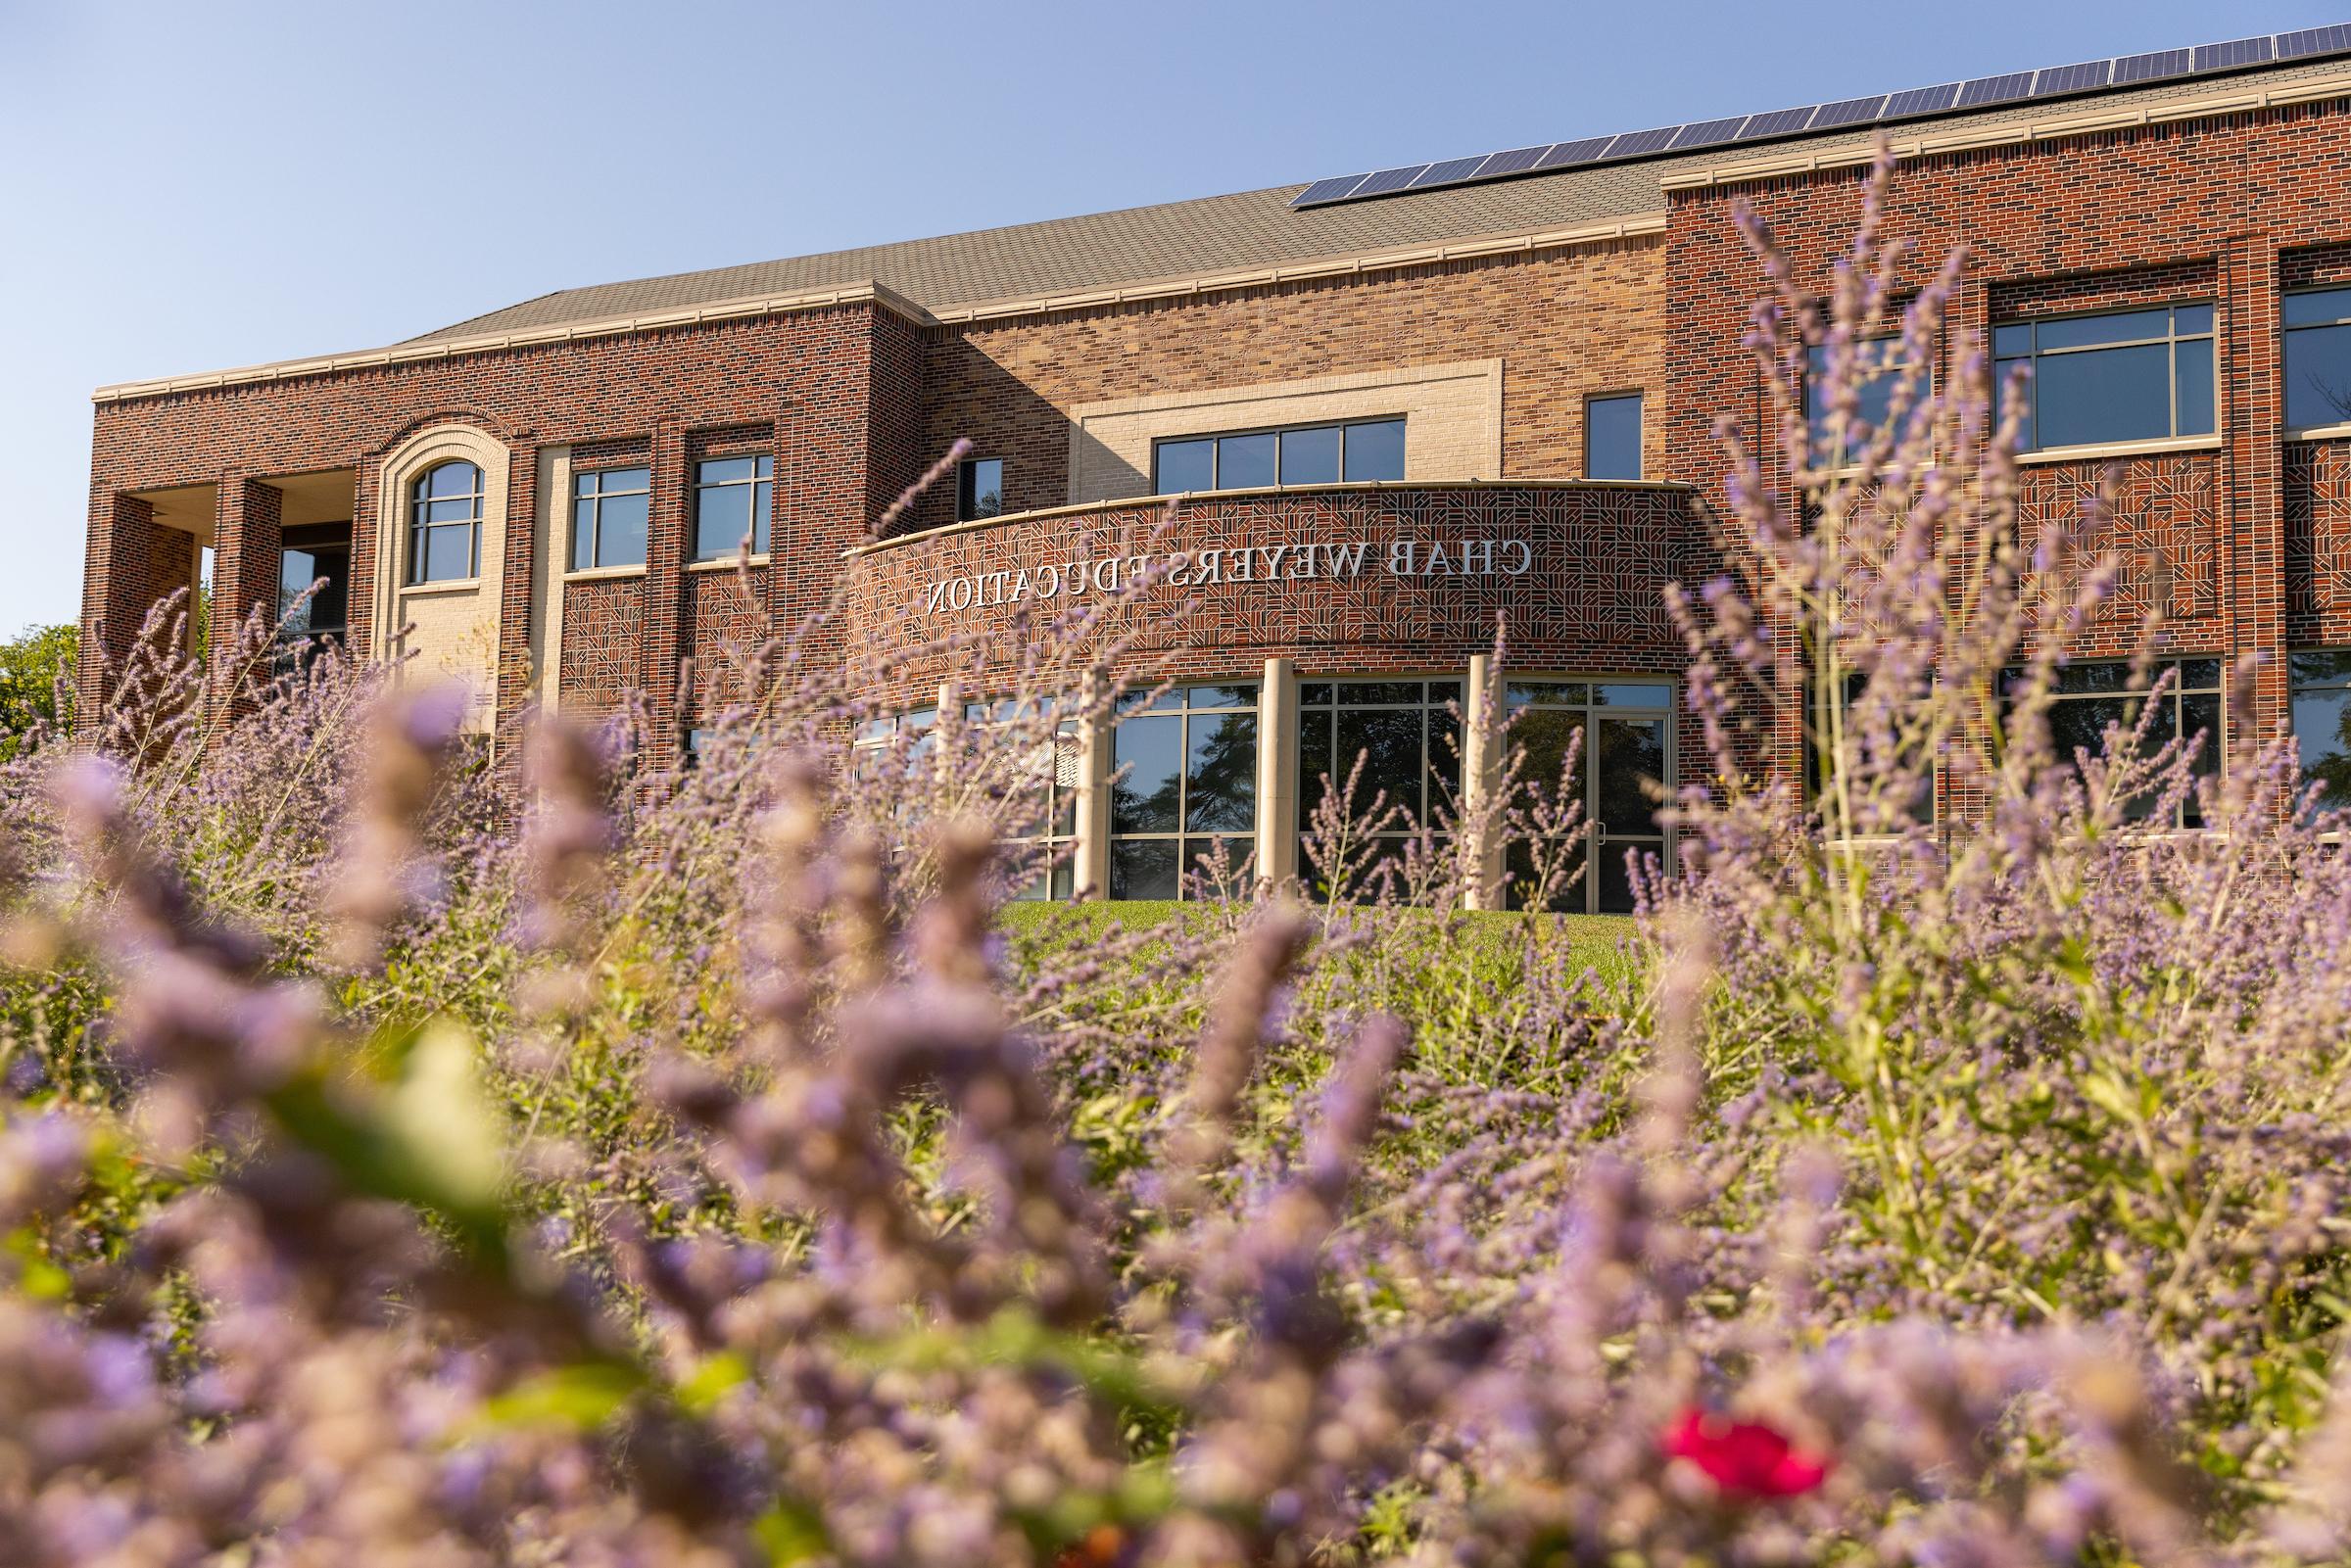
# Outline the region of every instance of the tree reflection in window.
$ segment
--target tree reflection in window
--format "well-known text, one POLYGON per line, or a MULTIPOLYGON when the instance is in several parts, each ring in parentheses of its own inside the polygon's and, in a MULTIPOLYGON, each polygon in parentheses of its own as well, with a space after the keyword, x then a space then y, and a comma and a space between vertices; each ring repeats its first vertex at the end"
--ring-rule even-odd
POLYGON ((1254 683, 1179 688, 1157 693, 1137 693, 1122 700, 1113 740, 1114 783, 1111 794, 1110 896, 1115 899, 1174 899, 1188 896, 1187 884, 1206 859, 1219 855, 1236 865, 1252 852, 1257 807, 1258 688, 1254 683))

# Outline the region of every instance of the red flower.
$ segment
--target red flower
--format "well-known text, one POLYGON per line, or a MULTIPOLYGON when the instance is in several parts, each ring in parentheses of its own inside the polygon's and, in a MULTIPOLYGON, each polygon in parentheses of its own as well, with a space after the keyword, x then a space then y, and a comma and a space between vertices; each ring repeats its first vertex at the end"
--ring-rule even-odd
POLYGON ((1787 1436, 1766 1424, 1734 1421, 1717 1412, 1691 1405, 1682 1412, 1660 1442, 1667 1455, 1692 1461, 1727 1495, 1750 1499, 1794 1497, 1820 1487, 1831 1464, 1827 1457, 1799 1450, 1787 1436))

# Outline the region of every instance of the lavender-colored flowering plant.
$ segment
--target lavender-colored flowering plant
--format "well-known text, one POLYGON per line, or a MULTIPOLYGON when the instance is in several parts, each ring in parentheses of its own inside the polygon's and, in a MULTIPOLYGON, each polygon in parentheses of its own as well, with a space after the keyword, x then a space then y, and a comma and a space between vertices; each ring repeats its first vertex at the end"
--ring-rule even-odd
MULTIPOLYGON (((262 622, 198 670, 165 605, 77 746, 54 737, 0 767, 0 1551, 33 1564, 857 1564, 2184 1563, 2338 1561, 2351 1546, 2351 1300, 2343 1195, 2351 1053, 2351 879, 2279 737, 2232 731, 2222 769, 2142 714, 2066 756, 2050 718, 2073 634, 2113 593, 2095 509, 2069 538, 2028 538, 1980 343, 1886 389, 1868 334, 1898 330, 1901 365, 1939 361, 1961 258, 1926 274, 1881 238, 1882 166, 1856 242, 1820 284, 1748 221, 1765 287, 1749 338, 1777 424, 1730 429, 1722 578, 1677 595, 1705 776, 1672 800, 1681 863, 1633 863, 1644 913, 1601 963, 1550 917, 1468 917, 1502 840, 1526 839, 1542 901, 1588 852, 1571 790, 1507 758, 1498 784, 1415 818, 1339 779, 1306 827, 1318 902, 1226 862, 1186 918, 1131 930, 1095 905, 1015 920, 1005 902, 1070 851, 1039 825, 1072 725, 1113 713, 1101 608, 922 652, 959 672, 932 730, 871 724, 881 670, 824 653, 822 623, 695 673, 703 739, 690 770, 651 767, 641 710, 476 735, 465 703, 404 671, 277 656, 262 622), (1803 734, 1803 777, 1768 779, 1760 736, 1803 734)), ((2136 672, 2163 691, 2166 628, 2147 624, 2136 672)))

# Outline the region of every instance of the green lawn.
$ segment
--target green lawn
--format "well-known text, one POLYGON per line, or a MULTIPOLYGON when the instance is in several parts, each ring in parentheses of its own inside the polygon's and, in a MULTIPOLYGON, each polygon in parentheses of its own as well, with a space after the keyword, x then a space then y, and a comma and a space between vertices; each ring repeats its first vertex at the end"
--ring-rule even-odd
MULTIPOLYGON (((1008 934, 1048 948, 1078 946, 1115 928, 1145 929, 1176 922, 1194 922, 1211 918, 1211 906, 1167 900, 1076 903, 1017 902, 1003 906, 998 923, 1008 934)), ((1623 916, 1538 915, 1478 911, 1462 917, 1468 941, 1479 947, 1495 950, 1515 946, 1528 922, 1546 923, 1565 937, 1566 961, 1610 973, 1624 963, 1623 944, 1635 935, 1635 921, 1623 916)))

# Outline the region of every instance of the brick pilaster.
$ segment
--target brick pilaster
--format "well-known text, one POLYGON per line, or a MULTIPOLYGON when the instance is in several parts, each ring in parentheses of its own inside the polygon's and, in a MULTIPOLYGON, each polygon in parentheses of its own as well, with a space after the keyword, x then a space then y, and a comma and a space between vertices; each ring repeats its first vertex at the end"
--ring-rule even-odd
POLYGON ((2284 625, 2286 597, 2282 495, 2282 384, 2279 357, 2279 250, 2274 232, 2233 235, 2221 257, 2222 416, 2227 437, 2216 546, 2224 550, 2225 614, 2231 653, 2267 655, 2254 680, 2251 712, 2228 717, 2232 738, 2268 736, 2285 719, 2288 700, 2284 625))
MULTIPOLYGON (((151 502, 133 496, 117 494, 95 498, 87 540, 83 601, 82 652, 77 671, 77 722, 85 728, 96 719, 152 607, 174 592, 190 590, 195 578, 197 547, 193 535, 156 522, 151 502)), ((182 614, 192 613, 192 602, 182 606, 182 614)))
POLYGON ((651 733, 647 738, 647 761, 665 769, 678 763, 682 738, 675 718, 683 645, 682 629, 687 589, 684 567, 691 548, 692 498, 684 430, 675 419, 657 424, 650 445, 651 493, 639 680, 647 702, 651 733))
POLYGON ((214 563, 210 630, 216 716, 230 712, 252 697, 246 683, 256 674, 265 679, 268 671, 239 670, 233 664, 237 637, 249 616, 259 609, 266 620, 276 617, 282 571, 282 492, 257 480, 233 475, 222 477, 216 494, 214 563))

